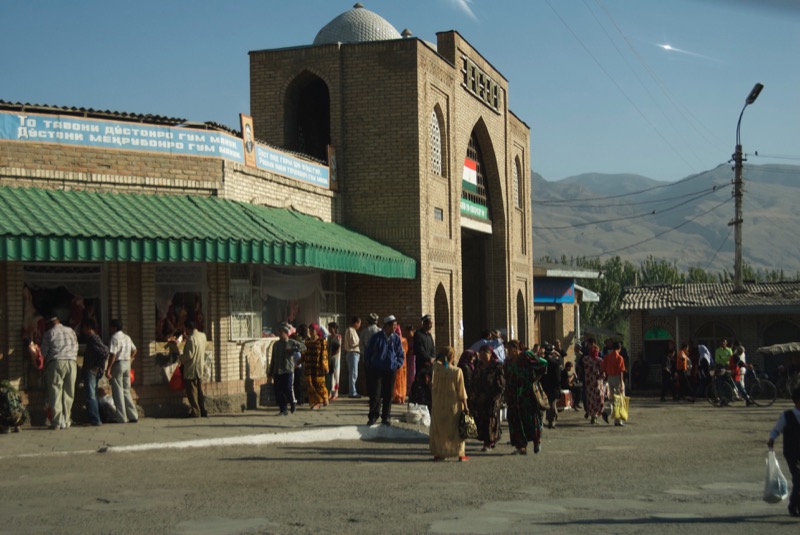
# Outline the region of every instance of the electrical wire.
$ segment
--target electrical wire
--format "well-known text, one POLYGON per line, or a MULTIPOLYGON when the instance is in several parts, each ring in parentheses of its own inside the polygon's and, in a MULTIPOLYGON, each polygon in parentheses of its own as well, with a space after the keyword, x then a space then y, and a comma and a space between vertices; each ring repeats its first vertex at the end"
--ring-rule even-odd
POLYGON ((555 9, 549 0, 545 0, 546 3, 562 23, 573 36, 606 76, 613 84, 642 118, 654 131, 669 148, 686 164, 689 169, 694 168, 673 145, 668 139, 648 118, 640 108, 624 90, 617 80, 611 75, 578 35, 565 20, 555 9))
POLYGON ((621 198, 631 196, 681 184, 695 179, 711 173, 723 166, 727 166, 727 163, 721 163, 712 169, 686 177, 678 181, 667 183, 637 191, 617 195, 579 199, 567 199, 547 201, 541 201, 542 204, 556 204, 573 202, 579 200, 589 200, 596 201, 621 198))
MULTIPOLYGON (((656 204, 664 202, 688 197, 708 191, 708 187, 706 189, 695 191, 677 196, 634 202, 626 202, 624 206, 632 206, 648 204, 656 204)), ((590 198, 585 198, 583 199, 570 199, 558 201, 567 204, 572 203, 584 205, 593 203, 596 199, 590 198)), ((725 183, 712 185, 711 192, 726 185, 730 185, 730 181, 725 183)), ((532 200, 532 204, 547 205, 556 201, 542 201, 532 200)))
POLYGON ((706 141, 710 145, 716 145, 720 147, 726 146, 715 134, 698 119, 679 101, 673 97, 672 93, 639 52, 610 13, 601 0, 595 0, 615 27, 627 44, 630 49, 661 89, 667 98, 684 118, 692 129, 706 141), (717 139, 711 141, 707 136, 696 127, 694 123, 700 126, 717 139))
POLYGON ((717 255, 728 240, 732 231, 734 227, 729 225, 729 230, 726 236, 722 241, 719 246, 716 250, 711 258, 704 268, 704 271, 710 267, 717 255))
MULTIPOLYGON (((698 155, 688 140, 686 136, 683 136, 671 118, 657 100, 653 94, 627 59, 595 13, 590 7, 587 0, 582 0, 585 6, 608 39, 611 44, 630 71, 650 98, 653 103, 660 112, 666 121, 684 143, 687 150, 701 165, 705 165, 703 161, 698 155)), ((610 15, 606 12, 607 17, 614 22, 610 15)), ((602 5, 598 0, 597 2, 602 9, 602 5)))
POLYGON ((686 207, 688 203, 712 194, 720 190, 716 189, 704 192, 692 199, 669 207, 662 210, 653 210, 650 212, 628 216, 622 216, 614 218, 572 224, 570 225, 550 227, 532 226, 532 230, 562 230, 604 223, 608 223, 641 218, 653 215, 659 215, 682 207, 686 207))
POLYGON ((609 251, 605 251, 597 255, 588 256, 587 258, 598 258, 602 256, 615 253, 638 246, 653 240, 678 229, 699 218, 719 208, 733 199, 733 197, 730 197, 712 208, 689 219, 676 226, 656 234, 651 237, 629 245, 609 251))

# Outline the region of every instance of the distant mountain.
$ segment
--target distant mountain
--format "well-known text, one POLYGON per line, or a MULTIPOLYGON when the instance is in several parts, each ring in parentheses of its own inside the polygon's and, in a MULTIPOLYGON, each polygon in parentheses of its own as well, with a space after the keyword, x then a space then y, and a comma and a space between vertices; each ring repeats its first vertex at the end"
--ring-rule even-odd
MULTIPOLYGON (((588 173, 549 183, 534 172, 532 181, 533 233, 534 258, 569 256, 618 255, 637 264, 650 255, 677 263, 681 269, 696 266, 712 271, 733 270, 734 232, 728 224, 734 217, 734 204, 732 196, 733 171, 728 164, 670 183, 631 174, 610 174, 588 173)), ((743 243, 743 258, 757 270, 783 269, 791 277, 800 271, 800 206, 800 166, 784 165, 746 165, 744 171, 745 181, 743 243)))

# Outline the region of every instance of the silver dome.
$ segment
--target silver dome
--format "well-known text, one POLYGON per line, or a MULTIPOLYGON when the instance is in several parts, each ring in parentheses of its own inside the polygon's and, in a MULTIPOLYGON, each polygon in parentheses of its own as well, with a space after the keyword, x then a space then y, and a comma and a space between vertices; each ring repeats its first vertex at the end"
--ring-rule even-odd
POLYGON ((354 8, 336 17, 319 31, 314 40, 313 45, 317 45, 341 43, 353 43, 399 39, 401 35, 389 22, 375 13, 366 9, 360 4, 356 4, 354 8))

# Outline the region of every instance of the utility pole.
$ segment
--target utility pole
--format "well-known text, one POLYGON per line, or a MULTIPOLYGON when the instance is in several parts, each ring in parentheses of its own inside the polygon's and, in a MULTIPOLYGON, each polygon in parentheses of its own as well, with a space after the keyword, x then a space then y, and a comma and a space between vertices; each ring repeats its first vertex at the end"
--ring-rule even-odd
POLYGON ((745 292, 743 281, 742 238, 743 214, 743 197, 744 193, 743 182, 743 161, 746 161, 744 157, 740 137, 740 130, 743 113, 747 106, 755 102, 764 86, 760 83, 756 83, 747 98, 744 106, 741 111, 737 124, 736 135, 736 144, 733 156, 735 174, 734 180, 735 215, 729 226, 734 224, 735 236, 734 281, 734 293, 741 293, 745 292))

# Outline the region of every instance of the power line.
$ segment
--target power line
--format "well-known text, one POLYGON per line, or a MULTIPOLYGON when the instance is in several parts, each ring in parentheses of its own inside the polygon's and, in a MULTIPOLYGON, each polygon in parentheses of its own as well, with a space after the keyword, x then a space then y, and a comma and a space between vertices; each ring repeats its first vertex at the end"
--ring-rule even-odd
POLYGON ((624 90, 617 80, 613 77, 610 74, 577 34, 559 13, 555 9, 550 2, 550 0, 544 0, 557 17, 573 36, 606 76, 616 87, 619 91, 643 119, 672 151, 686 164, 688 168, 692 169, 693 167, 648 118, 632 99, 624 90))
POLYGON ((704 192, 692 199, 669 207, 662 210, 653 210, 650 212, 628 216, 623 216, 601 220, 578 223, 562 226, 548 227, 532 226, 532 230, 562 230, 604 223, 616 222, 625 220, 636 219, 653 215, 662 214, 674 210, 678 208, 685 207, 688 203, 706 196, 717 192, 718 190, 714 189, 714 190, 704 192))
POLYGON ((716 250, 714 254, 706 265, 704 271, 710 267, 717 255, 728 240, 733 229, 733 226, 729 226, 729 230, 726 236, 722 241, 719 246, 716 250))
POLYGON ((692 129, 708 143, 712 145, 716 143, 719 147, 725 146, 718 138, 713 142, 702 132, 698 129, 692 121, 704 128, 709 133, 714 136, 713 132, 701 122, 681 103, 672 94, 660 78, 641 55, 621 28, 605 6, 601 0, 595 0, 598 5, 602 8, 606 15, 626 42, 628 46, 656 83, 661 89, 667 98, 684 118, 692 129))
POLYGON ((618 252, 638 246, 653 240, 680 228, 704 215, 705 215, 731 201, 733 197, 729 198, 708 210, 697 215, 689 219, 674 227, 668 229, 657 234, 652 237, 627 246, 616 249, 610 251, 606 251, 597 255, 590 256, 586 258, 598 258, 604 255, 612 254, 618 252))
MULTIPOLYGON (((681 136, 680 132, 670 117, 656 99, 650 90, 627 59, 595 13, 589 6, 587 0, 583 0, 585 6, 604 33, 625 64, 647 94, 668 123, 679 137, 684 143, 690 154, 699 162, 703 164, 702 160, 694 150, 692 146, 688 141, 685 136, 681 136)), ((616 24, 606 10, 607 17, 616 25, 616 24)), ((598 0, 598 3, 602 9, 602 4, 598 0)), ((621 32, 617 26, 617 30, 621 32)))
MULTIPOLYGON (((667 183, 637 191, 623 194, 602 197, 586 198, 585 200, 599 201, 602 200, 614 199, 631 196, 681 184, 698 178, 715 171, 721 167, 727 165, 727 163, 717 164, 715 168, 692 175, 678 181, 667 183)), ((575 201, 584 199, 561 199, 563 200, 541 201, 543 203, 553 204, 574 202, 575 201)))
POLYGON ((771 155, 759 154, 756 152, 755 154, 751 155, 748 154, 748 156, 753 157, 764 158, 777 159, 781 159, 795 161, 800 161, 800 157, 788 156, 771 155))
MULTIPOLYGON (((694 195, 708 191, 708 187, 704 189, 677 196, 634 202, 626 202, 624 206, 631 206, 662 203, 667 201, 690 197, 694 195)), ((532 203, 542 205, 548 205, 556 202, 561 203, 566 203, 585 204, 594 202, 603 199, 585 198, 580 199, 568 199, 553 201, 542 201, 532 200, 532 203)), ((716 184, 712 185, 711 190, 712 191, 730 184, 730 182, 720 184, 716 184)))

